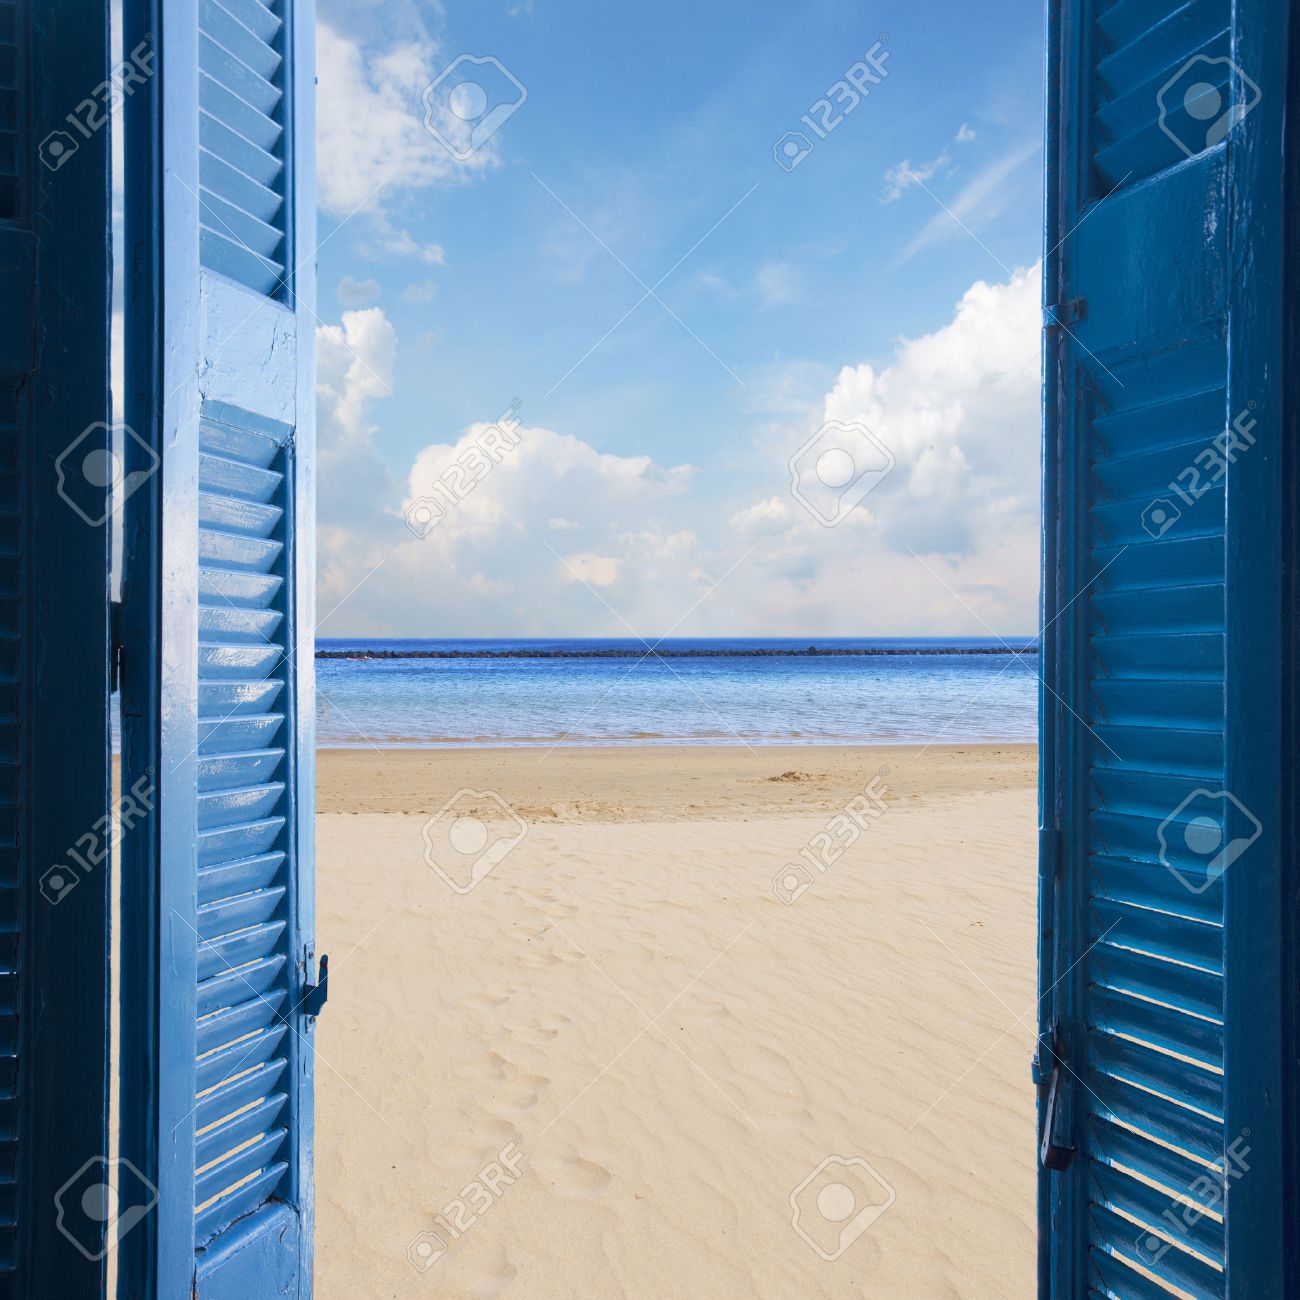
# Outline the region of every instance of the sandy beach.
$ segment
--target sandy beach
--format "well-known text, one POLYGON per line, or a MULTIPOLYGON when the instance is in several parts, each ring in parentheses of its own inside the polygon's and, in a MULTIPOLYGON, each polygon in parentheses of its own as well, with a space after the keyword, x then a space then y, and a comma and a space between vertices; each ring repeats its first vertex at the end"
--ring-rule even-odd
POLYGON ((318 771, 318 937, 332 959, 330 1006, 317 1027, 317 1292, 323 1297, 862 1297, 1016 1297, 1032 1294, 1034 1259, 1034 1119, 1029 1067, 1035 1027, 1035 755, 1031 746, 932 747, 322 751, 318 771), (461 894, 426 862, 423 826, 461 788, 489 843, 512 846, 474 887, 461 894))

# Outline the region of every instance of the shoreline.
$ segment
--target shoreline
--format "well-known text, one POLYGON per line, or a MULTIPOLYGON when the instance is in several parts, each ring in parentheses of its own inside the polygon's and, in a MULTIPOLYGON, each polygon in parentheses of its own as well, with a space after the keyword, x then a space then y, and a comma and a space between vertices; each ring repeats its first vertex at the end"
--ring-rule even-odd
POLYGON ((683 821, 788 817, 837 812, 878 776, 889 802, 910 805, 960 795, 1036 789, 1037 751, 1035 743, 959 743, 942 744, 793 745, 661 744, 543 747, 521 746, 419 748, 321 748, 317 750, 317 800, 319 813, 403 813, 433 815, 459 790, 494 793, 529 824, 683 821))
MULTIPOLYGON (((739 748, 752 750, 819 749, 844 749, 919 748, 936 743, 926 739, 901 739, 892 737, 849 739, 838 737, 819 738, 803 736, 786 739, 767 737, 751 740, 733 736, 713 735, 694 737, 672 737, 656 733, 622 738, 598 737, 490 737, 484 738, 383 736, 348 742, 333 740, 317 743, 316 752, 336 751, 343 753, 369 750, 401 752, 440 752, 460 749, 511 752, 532 750, 595 749, 626 750, 630 749, 739 748)), ((998 746, 1036 746, 1036 738, 994 736, 990 737, 957 737, 946 742, 944 748, 998 746)))

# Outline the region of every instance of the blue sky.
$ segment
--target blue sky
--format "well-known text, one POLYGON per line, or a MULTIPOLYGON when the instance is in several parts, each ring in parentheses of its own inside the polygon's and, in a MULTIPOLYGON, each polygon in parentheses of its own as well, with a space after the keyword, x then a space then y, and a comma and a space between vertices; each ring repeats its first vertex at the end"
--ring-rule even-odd
MULTIPOLYGON (((320 611, 325 635, 725 634, 1023 633, 1034 628, 1037 593, 1037 271, 1041 218, 1041 14, 1026 4, 699 3, 488 0, 456 4, 322 0, 320 7, 320 611), (826 528, 792 494, 790 460, 826 420, 868 427, 893 466, 850 514, 826 528), (522 103, 468 160, 457 160, 425 125, 424 87, 436 82, 432 103, 466 71, 437 80, 461 55, 491 56, 527 90, 522 103), (403 516, 516 398, 519 443, 422 537, 403 516), (873 48, 885 54, 883 76, 821 141, 801 116, 873 48), (778 164, 773 148, 792 129, 816 145, 791 171, 778 164)), ((491 67, 490 95, 520 93, 491 67)))

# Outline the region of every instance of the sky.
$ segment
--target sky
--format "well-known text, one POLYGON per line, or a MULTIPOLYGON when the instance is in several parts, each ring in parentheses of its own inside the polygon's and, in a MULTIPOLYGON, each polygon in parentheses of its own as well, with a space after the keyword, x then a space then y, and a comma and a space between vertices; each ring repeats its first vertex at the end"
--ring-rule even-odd
POLYGON ((320 636, 1026 635, 1038 622, 1042 7, 1023 3, 699 0, 319 0, 318 611, 320 636))

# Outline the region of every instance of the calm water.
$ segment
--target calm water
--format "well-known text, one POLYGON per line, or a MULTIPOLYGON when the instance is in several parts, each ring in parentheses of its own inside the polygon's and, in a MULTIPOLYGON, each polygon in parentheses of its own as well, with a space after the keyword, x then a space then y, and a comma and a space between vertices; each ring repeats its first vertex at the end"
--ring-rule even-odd
POLYGON ((317 649, 336 656, 419 650, 467 657, 362 659, 318 657, 318 743, 325 747, 390 746, 687 743, 839 743, 1029 741, 1036 737, 1037 655, 971 654, 969 650, 1002 648, 997 640, 819 639, 818 651, 891 650, 890 655, 807 654, 808 640, 665 640, 652 656, 635 640, 527 641, 413 641, 320 639, 317 649))

